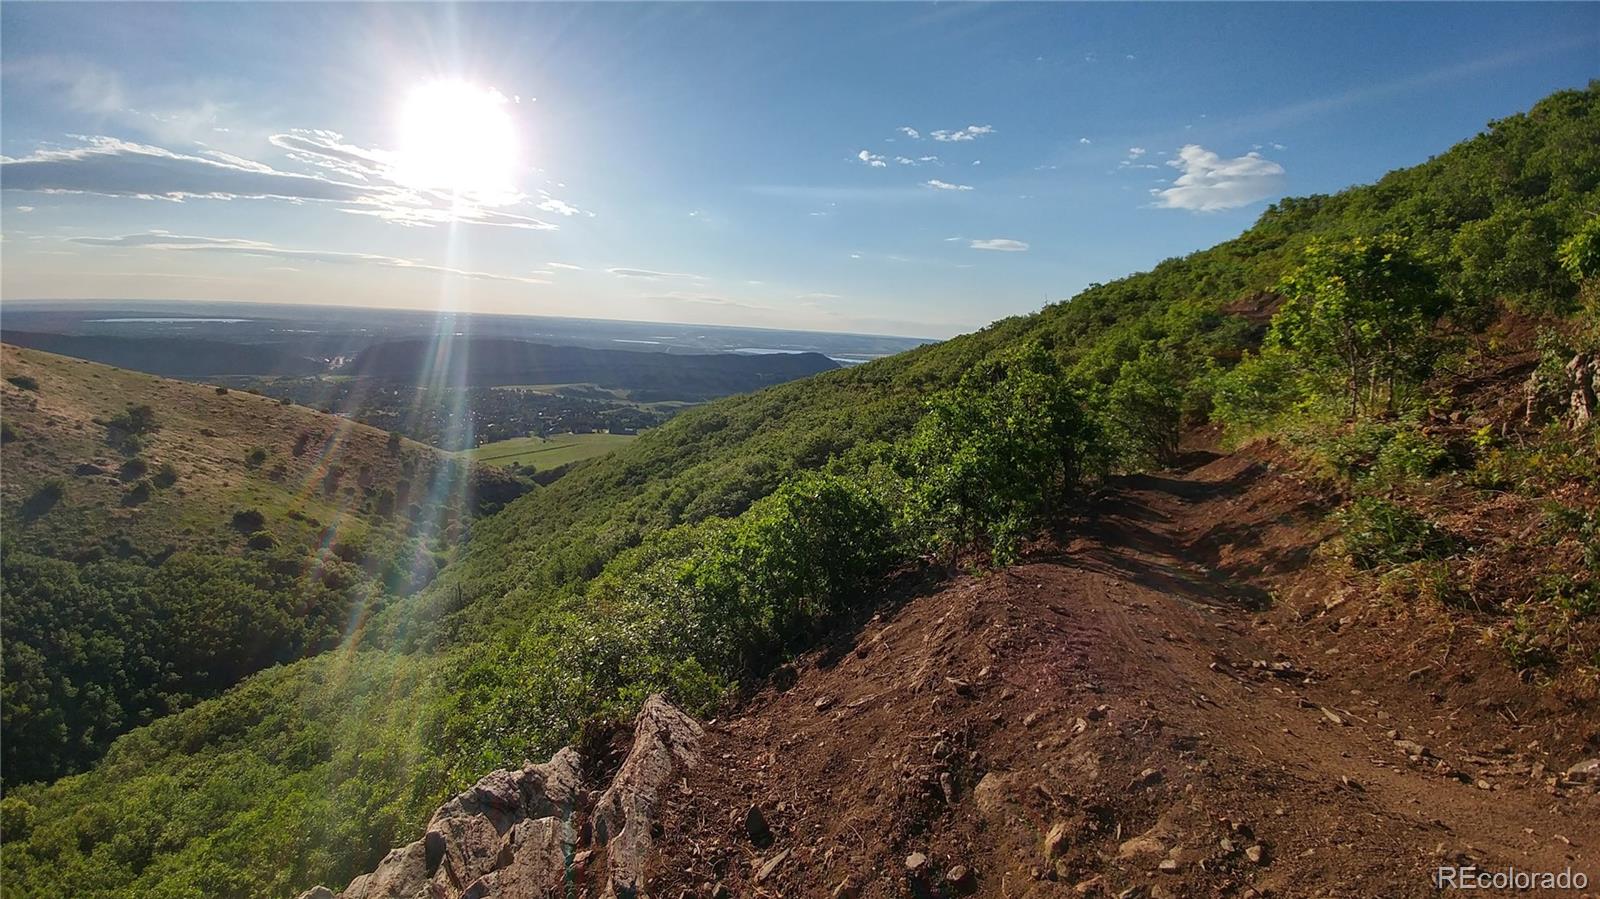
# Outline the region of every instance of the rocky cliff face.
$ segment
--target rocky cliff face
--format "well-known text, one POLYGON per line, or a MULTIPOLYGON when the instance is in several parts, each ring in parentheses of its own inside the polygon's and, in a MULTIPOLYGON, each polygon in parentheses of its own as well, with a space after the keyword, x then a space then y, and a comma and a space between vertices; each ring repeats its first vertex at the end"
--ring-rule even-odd
POLYGON ((566 747, 544 764, 496 771, 441 806, 433 815, 421 839, 390 852, 372 872, 357 877, 340 893, 321 885, 303 893, 299 899, 536 899, 567 894, 574 886, 592 894, 621 899, 638 895, 644 864, 655 842, 661 790, 698 762, 702 727, 658 695, 647 700, 636 719, 633 745, 608 789, 597 796, 584 792, 579 752, 566 747))

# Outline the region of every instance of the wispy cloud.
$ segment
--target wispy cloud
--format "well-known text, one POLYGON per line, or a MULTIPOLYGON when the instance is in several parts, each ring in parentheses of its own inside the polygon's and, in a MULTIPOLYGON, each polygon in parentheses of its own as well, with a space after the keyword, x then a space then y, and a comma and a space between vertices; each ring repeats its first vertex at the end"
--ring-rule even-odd
POLYGON ((216 151, 193 155, 105 136, 84 138, 82 146, 59 149, 40 149, 22 158, 0 157, 0 190, 77 194, 182 202, 191 199, 226 200, 270 200, 337 204, 341 211, 405 225, 426 226, 459 222, 533 230, 555 230, 557 225, 507 209, 460 203, 436 193, 408 189, 386 180, 388 170, 381 154, 338 143, 338 135, 331 132, 299 132, 277 136, 277 145, 329 173, 307 174, 280 170, 268 164, 216 151))
POLYGON ((1195 211, 1217 211, 1240 207, 1281 193, 1286 181, 1284 167, 1253 152, 1234 158, 1225 158, 1199 145, 1191 144, 1181 148, 1177 157, 1166 163, 1182 172, 1171 187, 1152 190, 1157 206, 1195 211))
POLYGON ((902 126, 897 129, 897 131, 914 140, 921 139, 921 134, 917 129, 907 126, 902 126))
POLYGON ((971 241, 969 245, 971 249, 1006 252, 1020 252, 1027 251, 1030 247, 1030 243, 1012 239, 995 238, 991 239, 976 239, 971 241))
POLYGON ((970 191, 974 189, 971 185, 958 184, 946 182, 938 179, 931 179, 924 182, 925 186, 939 190, 956 191, 970 191))
POLYGON ((435 273, 472 279, 513 282, 544 285, 550 282, 533 276, 514 275, 462 269, 435 265, 411 259, 378 254, 291 248, 260 241, 236 238, 176 235, 161 230, 111 237, 70 237, 71 242, 86 246, 146 249, 168 252, 191 252, 220 253, 258 257, 296 260, 329 264, 368 265, 435 273))
POLYGON ((989 125, 970 125, 964 128, 952 131, 948 130, 937 130, 932 132, 931 136, 934 140, 944 142, 953 142, 970 141, 994 132, 994 128, 989 125))
POLYGON ((625 278, 656 281, 677 279, 702 280, 702 276, 694 274, 619 267, 606 269, 609 274, 625 278))

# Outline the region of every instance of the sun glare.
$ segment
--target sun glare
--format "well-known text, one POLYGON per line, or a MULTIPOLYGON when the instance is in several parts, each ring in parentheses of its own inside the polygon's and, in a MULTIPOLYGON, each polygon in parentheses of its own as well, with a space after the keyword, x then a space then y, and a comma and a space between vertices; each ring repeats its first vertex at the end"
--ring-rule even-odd
POLYGON ((510 202, 515 196, 516 136, 507 98, 496 90, 460 81, 435 81, 416 88, 406 99, 400 113, 399 149, 394 173, 399 182, 415 189, 447 192, 461 202, 488 205, 510 202))

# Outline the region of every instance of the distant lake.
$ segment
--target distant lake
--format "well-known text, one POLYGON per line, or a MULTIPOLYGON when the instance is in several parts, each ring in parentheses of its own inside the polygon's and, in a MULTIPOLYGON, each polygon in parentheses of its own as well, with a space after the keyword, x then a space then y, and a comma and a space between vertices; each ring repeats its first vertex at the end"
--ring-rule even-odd
POLYGON ((106 323, 243 323, 253 321, 252 319, 242 318, 208 318, 186 317, 119 317, 115 318, 86 319, 85 322, 106 323))

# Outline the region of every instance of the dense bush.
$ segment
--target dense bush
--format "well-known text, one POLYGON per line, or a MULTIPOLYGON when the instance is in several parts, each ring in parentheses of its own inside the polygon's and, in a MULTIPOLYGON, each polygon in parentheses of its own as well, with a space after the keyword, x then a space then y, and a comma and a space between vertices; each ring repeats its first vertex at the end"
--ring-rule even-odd
POLYGON ((1078 393, 1043 347, 1035 345, 971 371, 955 389, 934 396, 904 451, 904 469, 911 486, 908 514, 935 545, 955 549, 980 540, 986 541, 997 564, 1014 559, 1020 539, 1042 522, 1061 514, 1079 497, 1086 482, 1102 472, 1106 455, 1095 421, 1085 412, 1078 393))

